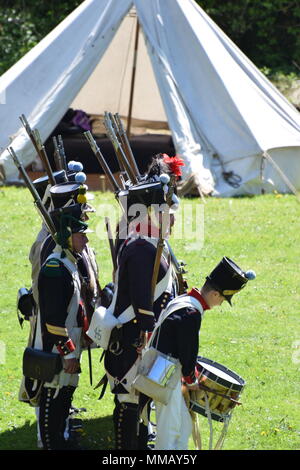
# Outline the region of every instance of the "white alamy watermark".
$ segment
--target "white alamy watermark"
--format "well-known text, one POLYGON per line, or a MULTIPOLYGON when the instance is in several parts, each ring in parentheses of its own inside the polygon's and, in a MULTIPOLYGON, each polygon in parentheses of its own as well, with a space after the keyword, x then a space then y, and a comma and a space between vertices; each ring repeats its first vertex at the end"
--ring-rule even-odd
POLYGON ((292 349, 294 350, 292 354, 292 362, 295 364, 300 364, 300 340, 297 340, 292 343, 292 349))
POLYGON ((5 364, 6 358, 6 344, 2 341, 0 341, 0 364, 5 364))
POLYGON ((172 230, 173 240, 184 240, 187 244, 187 248, 192 249, 199 249, 203 248, 204 242, 204 204, 196 204, 186 203, 180 207, 180 209, 175 214, 175 221, 172 230))
MULTIPOLYGON (((186 202, 181 204, 178 210, 169 212, 167 204, 155 204, 151 205, 151 221, 155 222, 148 227, 148 236, 156 238, 160 227, 164 238, 169 238, 171 233, 173 241, 180 240, 184 240, 190 249, 202 249, 204 242, 204 208, 203 204, 194 204, 186 202)), ((111 204, 101 204, 97 207, 96 212, 100 219, 96 227, 96 234, 99 239, 106 240, 108 236, 107 227, 103 220, 108 219, 111 229, 112 237, 114 239, 117 226, 119 239, 126 239, 129 235, 132 229, 132 224, 137 228, 137 232, 148 223, 149 208, 145 205, 141 204, 132 204, 129 209, 123 204, 123 211, 120 206, 111 204), (129 226, 127 220, 133 221, 129 226)))

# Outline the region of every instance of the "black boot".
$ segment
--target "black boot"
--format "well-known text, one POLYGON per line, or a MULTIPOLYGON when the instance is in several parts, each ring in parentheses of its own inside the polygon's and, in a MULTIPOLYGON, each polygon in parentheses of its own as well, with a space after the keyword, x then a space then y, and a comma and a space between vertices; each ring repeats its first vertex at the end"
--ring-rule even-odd
POLYGON ((63 411, 62 418, 62 427, 61 431, 63 435, 64 435, 67 430, 70 439, 69 419, 70 411, 74 392, 75 392, 76 388, 72 386, 64 386, 60 391, 61 398, 62 402, 62 407, 63 411))
POLYGON ((62 450, 64 447, 63 424, 63 416, 64 412, 63 407, 63 402, 61 393, 59 392, 55 398, 56 389, 43 387, 41 393, 40 402, 39 423, 42 443, 45 450, 62 450))
POLYGON ((148 426, 147 426, 142 423, 139 424, 138 444, 138 448, 139 450, 143 450, 148 449, 148 426))
POLYGON ((138 430, 138 450, 148 450, 148 423, 150 420, 151 402, 150 398, 145 395, 141 393, 139 396, 139 402, 138 413, 140 418, 140 422, 138 430), (144 418, 144 423, 143 421, 144 418))
POLYGON ((116 398, 116 405, 113 414, 113 418, 115 430, 115 448, 119 450, 138 450, 138 438, 137 434, 138 420, 138 405, 136 404, 124 402, 125 403, 119 403, 116 398))

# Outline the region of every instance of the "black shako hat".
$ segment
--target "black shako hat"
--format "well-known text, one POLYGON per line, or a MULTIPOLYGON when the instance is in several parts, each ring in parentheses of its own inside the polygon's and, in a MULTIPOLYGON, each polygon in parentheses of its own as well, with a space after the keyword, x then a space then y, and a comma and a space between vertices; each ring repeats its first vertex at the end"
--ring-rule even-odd
POLYGON ((54 209, 63 207, 69 203, 77 203, 77 197, 79 194, 79 190, 81 186, 79 183, 67 182, 63 182, 65 183, 55 185, 50 188, 50 194, 54 209))
POLYGON ((127 204, 127 210, 131 207, 136 204, 142 204, 147 207, 149 207, 154 204, 161 204, 165 203, 165 199, 164 194, 163 187, 162 183, 160 181, 153 183, 149 183, 145 182, 135 185, 130 186, 128 189, 121 190, 118 194, 118 197, 123 207, 127 204))
MULTIPOLYGON (((50 183, 47 175, 34 180, 33 184, 37 191, 41 199, 43 199, 47 187, 50 183)), ((53 172, 53 176, 56 183, 57 184, 59 184, 67 182, 68 180, 65 170, 58 170, 60 171, 53 172)))
POLYGON ((179 207, 179 200, 177 196, 176 181, 181 174, 180 167, 184 165, 183 160, 179 157, 170 157, 165 154, 158 154, 153 157, 146 174, 142 176, 137 184, 131 184, 131 181, 125 182, 125 189, 118 192, 117 196, 121 205, 130 220, 135 218, 134 213, 130 213, 130 208, 134 211, 141 212, 138 207, 132 208, 136 205, 141 205, 147 208, 154 206, 159 206, 154 209, 160 212, 166 212, 167 206, 169 214, 173 212, 179 207))
MULTIPOLYGON (((179 200, 176 195, 176 187, 173 185, 173 191, 169 193, 170 189, 171 189, 169 183, 170 178, 168 177, 167 182, 160 180, 158 177, 156 181, 149 182, 145 180, 135 185, 130 186, 126 189, 119 191, 118 196, 119 201, 127 215, 135 217, 135 210, 140 211, 138 206, 140 205, 146 208, 157 205, 159 207, 159 211, 165 211, 168 205, 170 212, 174 212, 177 208, 179 204, 179 200), (167 194, 171 194, 170 199, 169 199, 167 194), (132 209, 132 213, 130 213, 130 209, 132 209)), ((162 175, 162 180, 165 175, 162 175)))
POLYGON ((84 205, 85 212, 95 212, 95 209, 87 203, 88 195, 87 190, 87 186, 79 183, 66 182, 52 186, 50 189, 50 194, 53 206, 54 209, 78 203, 84 205))
POLYGON ((221 261, 215 268, 206 278, 213 288, 222 294, 231 306, 231 302, 232 296, 244 288, 249 279, 255 279, 255 273, 251 271, 244 272, 240 267, 229 258, 223 257, 221 261))

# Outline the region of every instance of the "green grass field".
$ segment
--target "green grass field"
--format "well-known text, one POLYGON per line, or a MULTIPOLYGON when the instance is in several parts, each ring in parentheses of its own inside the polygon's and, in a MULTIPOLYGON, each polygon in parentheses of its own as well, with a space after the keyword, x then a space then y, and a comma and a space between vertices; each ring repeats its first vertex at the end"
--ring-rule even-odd
MULTIPOLYGON (((300 204, 293 195, 273 194, 248 198, 210 199, 203 205, 199 199, 187 199, 183 201, 181 211, 187 226, 193 229, 190 209, 204 211, 204 241, 179 238, 180 233, 173 233, 171 244, 178 258, 187 262, 189 286, 200 286, 206 276, 224 255, 232 258, 244 269, 253 269, 258 277, 234 297, 233 308, 226 304, 205 314, 200 334, 200 354, 218 362, 235 371, 245 379, 247 384, 241 396, 242 405, 234 410, 224 447, 229 450, 300 450, 300 404, 299 389, 300 367, 300 319, 299 312, 300 290, 300 235, 299 224, 300 204)), ((27 321, 21 331, 16 314, 16 298, 18 287, 30 287, 30 264, 28 260, 29 249, 39 230, 40 220, 33 206, 28 189, 8 187, 0 190, 1 243, 0 254, 0 315, 0 450, 36 449, 36 431, 34 409, 18 401, 18 393, 21 376, 21 361, 29 330, 27 321)), ((90 386, 86 354, 84 352, 80 385, 75 395, 74 406, 88 408, 83 415, 84 423, 83 445, 90 449, 113 449, 113 434, 111 418, 113 403, 112 395, 107 391, 104 398, 98 401, 99 391, 90 386)), ((117 204, 110 193, 95 193, 94 206, 98 209, 91 222, 94 233, 90 234, 90 244, 95 248, 101 273, 100 282, 103 286, 111 280, 112 267, 107 239, 103 239, 104 215, 112 216, 117 204)), ((104 373, 99 361, 102 351, 96 348, 93 352, 94 386, 104 373)), ((208 424, 205 418, 200 417, 204 449, 208 447, 208 424)), ((222 426, 215 422, 214 433, 217 439, 222 426)), ((180 228, 180 212, 177 223, 180 228)))

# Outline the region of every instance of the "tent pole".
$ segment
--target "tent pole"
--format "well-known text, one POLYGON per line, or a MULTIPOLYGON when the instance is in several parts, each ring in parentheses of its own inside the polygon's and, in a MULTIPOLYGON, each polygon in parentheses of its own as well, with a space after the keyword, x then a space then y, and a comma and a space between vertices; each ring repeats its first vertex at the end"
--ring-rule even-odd
POLYGON ((291 191, 296 197, 298 202, 300 202, 300 198, 296 189, 288 178, 285 174, 276 163, 272 158, 266 150, 265 152, 264 150, 263 155, 273 166, 277 171, 282 178, 285 183, 291 191))
POLYGON ((138 47, 139 33, 139 24, 138 17, 137 16, 136 33, 135 38, 134 55, 132 71, 131 84, 130 95, 129 106, 127 122, 127 134, 129 138, 130 136, 131 121, 132 113, 133 99, 134 87, 136 70, 137 58, 138 47))

